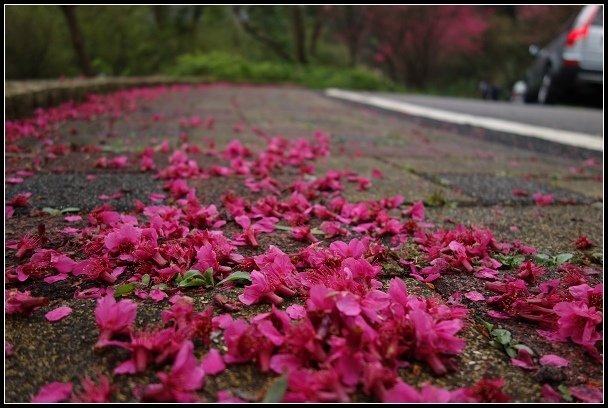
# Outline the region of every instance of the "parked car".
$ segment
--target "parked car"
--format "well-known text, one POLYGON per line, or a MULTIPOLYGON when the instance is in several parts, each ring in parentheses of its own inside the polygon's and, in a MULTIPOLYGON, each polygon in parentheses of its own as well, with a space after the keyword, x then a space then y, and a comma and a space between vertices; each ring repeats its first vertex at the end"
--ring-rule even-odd
POLYGON ((525 98, 526 102, 537 102, 543 104, 551 104, 580 95, 601 94, 603 86, 603 5, 584 5, 580 11, 569 20, 556 38, 543 48, 533 45, 529 47, 530 52, 535 58, 526 75, 526 89, 525 98))

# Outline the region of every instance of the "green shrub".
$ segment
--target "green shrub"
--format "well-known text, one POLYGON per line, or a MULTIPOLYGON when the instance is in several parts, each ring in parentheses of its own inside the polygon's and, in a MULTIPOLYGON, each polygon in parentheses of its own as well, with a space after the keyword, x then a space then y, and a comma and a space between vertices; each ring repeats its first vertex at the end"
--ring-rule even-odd
POLYGON ((212 52, 203 54, 186 54, 178 57, 173 67, 169 70, 169 74, 179 76, 201 76, 213 80, 221 80, 237 82, 266 83, 293 83, 316 89, 332 87, 362 90, 396 90, 397 86, 371 71, 361 68, 345 68, 314 66, 300 66, 268 61, 262 62, 250 61, 240 56, 221 52, 212 52))

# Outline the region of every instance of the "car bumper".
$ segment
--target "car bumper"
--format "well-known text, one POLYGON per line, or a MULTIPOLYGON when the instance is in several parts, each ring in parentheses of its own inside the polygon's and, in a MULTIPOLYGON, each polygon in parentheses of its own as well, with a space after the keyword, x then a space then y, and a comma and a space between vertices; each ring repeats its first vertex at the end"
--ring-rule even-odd
POLYGON ((555 79, 563 88, 593 86, 597 85, 601 86, 603 83, 603 71, 597 71, 585 70, 578 67, 570 66, 572 67, 562 67, 555 79))

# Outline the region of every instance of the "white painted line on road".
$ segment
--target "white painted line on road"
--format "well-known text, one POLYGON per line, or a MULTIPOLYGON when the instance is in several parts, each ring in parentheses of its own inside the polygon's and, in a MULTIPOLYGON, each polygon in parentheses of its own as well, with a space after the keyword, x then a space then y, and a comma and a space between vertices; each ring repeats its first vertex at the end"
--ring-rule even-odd
POLYGON ((380 97, 329 88, 324 92, 327 96, 359 103, 389 110, 432 119, 445 122, 484 128, 496 131, 530 137, 534 137, 558 143, 599 151, 603 151, 603 139, 592 135, 526 124, 493 118, 483 117, 426 107, 380 97))

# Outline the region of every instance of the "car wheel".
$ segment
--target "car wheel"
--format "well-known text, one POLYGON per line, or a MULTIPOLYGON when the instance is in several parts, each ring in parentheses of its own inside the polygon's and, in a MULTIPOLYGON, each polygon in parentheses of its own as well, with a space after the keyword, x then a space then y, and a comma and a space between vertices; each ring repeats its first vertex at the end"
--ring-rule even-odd
POLYGON ((546 72, 543 76, 540 87, 538 92, 537 99, 540 104, 552 104, 556 102, 557 96, 557 91, 553 80, 549 72, 546 72))

